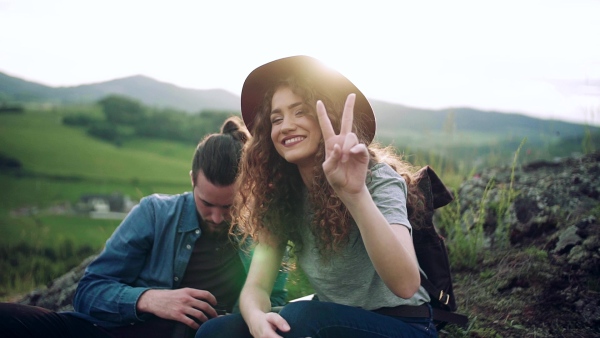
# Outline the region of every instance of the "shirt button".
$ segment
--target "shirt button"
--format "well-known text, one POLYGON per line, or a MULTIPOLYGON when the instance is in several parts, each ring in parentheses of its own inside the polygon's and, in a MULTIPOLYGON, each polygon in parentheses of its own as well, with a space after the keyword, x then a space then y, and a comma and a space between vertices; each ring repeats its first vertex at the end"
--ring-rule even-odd
POLYGON ((201 233, 200 232, 200 230, 198 229, 194 232, 197 234, 201 233))
POLYGON ((180 279, 178 277, 174 277, 174 281, 178 281, 180 279))
POLYGON ((187 244, 189 245, 186 245, 187 250, 188 249, 191 249, 191 245, 187 244))

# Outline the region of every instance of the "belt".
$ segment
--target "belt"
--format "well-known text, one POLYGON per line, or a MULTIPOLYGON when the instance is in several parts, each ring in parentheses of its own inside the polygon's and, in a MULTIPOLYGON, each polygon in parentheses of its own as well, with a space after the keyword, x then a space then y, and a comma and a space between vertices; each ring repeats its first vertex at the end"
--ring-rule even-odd
POLYGON ((373 310, 373 312, 378 313, 384 315, 398 317, 408 317, 415 318, 419 317, 424 318, 430 318, 431 316, 430 310, 428 304, 423 304, 418 306, 401 305, 394 307, 386 307, 373 310))
MULTIPOLYGON (((430 312, 428 304, 427 303, 417 306, 402 305, 394 307, 387 307, 373 310, 373 312, 389 316, 398 317, 421 318, 430 318, 430 312)), ((464 315, 447 311, 437 308, 432 308, 434 322, 439 323, 452 323, 460 326, 466 329, 468 322, 468 317, 464 315)))

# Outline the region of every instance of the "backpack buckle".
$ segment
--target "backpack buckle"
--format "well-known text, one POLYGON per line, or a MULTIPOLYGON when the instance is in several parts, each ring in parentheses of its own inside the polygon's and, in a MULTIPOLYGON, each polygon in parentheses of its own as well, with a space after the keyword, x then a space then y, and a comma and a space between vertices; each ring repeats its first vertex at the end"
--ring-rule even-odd
POLYGON ((449 294, 445 294, 443 290, 441 290, 439 295, 438 300, 445 305, 448 305, 450 300, 450 296, 449 294))

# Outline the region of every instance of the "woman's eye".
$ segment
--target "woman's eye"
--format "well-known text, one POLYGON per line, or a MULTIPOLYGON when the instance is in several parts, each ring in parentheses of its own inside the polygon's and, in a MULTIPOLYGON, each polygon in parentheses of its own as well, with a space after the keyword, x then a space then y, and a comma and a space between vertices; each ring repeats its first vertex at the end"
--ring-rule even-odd
POLYGON ((304 111, 303 110, 299 110, 295 112, 296 117, 297 116, 300 116, 304 114, 304 111))
POLYGON ((282 118, 278 117, 274 118, 273 119, 272 117, 271 122, 273 125, 280 123, 282 120, 282 118))

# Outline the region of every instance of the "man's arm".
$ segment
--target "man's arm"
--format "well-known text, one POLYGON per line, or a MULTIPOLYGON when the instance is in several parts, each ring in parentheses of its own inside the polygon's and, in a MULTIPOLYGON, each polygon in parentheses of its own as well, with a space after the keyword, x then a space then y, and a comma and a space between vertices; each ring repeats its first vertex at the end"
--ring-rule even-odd
POLYGON ((213 307, 216 303, 215 297, 206 291, 187 288, 172 290, 173 266, 167 263, 173 260, 176 249, 172 246, 175 240, 175 230, 170 228, 177 223, 162 223, 170 220, 157 219, 156 215, 160 213, 169 213, 173 211, 167 207, 164 211, 153 198, 145 198, 135 207, 107 241, 105 249, 88 267, 84 276, 80 282, 74 300, 75 311, 94 317, 99 320, 120 324, 128 324, 145 320, 150 314, 166 319, 179 321, 193 328, 198 329, 198 323, 218 315, 213 307), (164 257, 164 264, 156 260, 157 255, 164 257))
POLYGON ((134 281, 138 278, 147 256, 153 246, 154 234, 153 217, 150 204, 147 200, 143 199, 140 204, 134 207, 108 240, 104 250, 87 268, 84 275, 78 285, 74 299, 74 308, 78 312, 92 316, 98 319, 118 323, 128 323, 143 320, 136 311, 136 304, 141 295, 150 288, 146 287, 133 287, 134 281))

